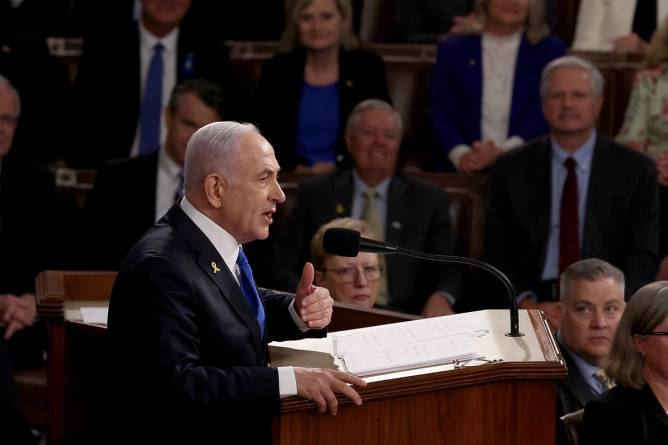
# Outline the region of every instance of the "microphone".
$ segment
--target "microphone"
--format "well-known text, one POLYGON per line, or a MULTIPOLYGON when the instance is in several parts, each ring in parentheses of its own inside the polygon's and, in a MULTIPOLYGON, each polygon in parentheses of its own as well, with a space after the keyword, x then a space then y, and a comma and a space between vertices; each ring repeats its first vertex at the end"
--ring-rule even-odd
POLYGON ((498 278, 504 285, 510 301, 510 332, 505 335, 512 337, 524 336, 519 330, 519 313, 513 285, 503 272, 490 264, 476 259, 451 255, 443 255, 431 254, 402 248, 391 244, 365 238, 356 230, 341 228, 328 228, 323 235, 323 248, 327 253, 340 256, 351 257, 357 256, 359 252, 367 252, 381 254, 400 254, 415 258, 439 262, 471 265, 486 270, 498 278))

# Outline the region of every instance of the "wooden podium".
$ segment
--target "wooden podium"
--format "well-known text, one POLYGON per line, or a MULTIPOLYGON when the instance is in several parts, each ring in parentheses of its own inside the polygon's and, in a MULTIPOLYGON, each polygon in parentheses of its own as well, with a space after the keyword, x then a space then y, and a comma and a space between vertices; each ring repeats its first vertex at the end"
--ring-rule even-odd
POLYGON ((444 370, 439 366, 432 372, 395 378, 381 376, 359 391, 364 405, 358 407, 339 397, 341 407, 336 417, 318 414, 313 403, 294 397, 283 400, 281 416, 273 421, 273 444, 280 444, 413 444, 553 444, 556 436, 556 382, 566 376, 566 368, 544 318, 536 310, 526 313, 529 322, 520 327, 527 336, 534 335, 540 348, 538 360, 534 355, 531 361, 512 361, 444 370))
MULTIPOLYGON (((536 345, 533 351, 524 351, 532 360, 516 360, 455 369, 440 367, 427 368, 418 375, 397 374, 368 378, 368 387, 359 390, 364 402, 360 408, 341 398, 338 416, 318 415, 314 403, 295 397, 283 399, 282 415, 273 421, 273 444, 418 444, 427 443, 480 444, 550 444, 554 442, 556 425, 556 381, 566 375, 566 368, 545 321, 538 311, 530 311, 522 317, 527 321, 521 328, 536 345)), ((116 273, 46 271, 39 275, 37 281, 38 314, 46 319, 49 333, 48 394, 48 443, 83 442, 98 437, 97 427, 106 414, 104 391, 108 368, 106 360, 106 327, 82 323, 75 315, 81 306, 106 304, 116 273)), ((350 329, 416 319, 420 317, 376 309, 364 310, 337 302, 332 323, 333 328, 350 329)))

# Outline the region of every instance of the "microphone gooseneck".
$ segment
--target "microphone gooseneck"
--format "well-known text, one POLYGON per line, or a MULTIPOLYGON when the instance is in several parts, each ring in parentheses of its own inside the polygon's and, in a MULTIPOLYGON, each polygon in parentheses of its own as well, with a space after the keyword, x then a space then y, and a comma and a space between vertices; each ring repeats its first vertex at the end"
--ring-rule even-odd
POLYGON ((513 285, 504 273, 490 264, 476 259, 451 255, 445 255, 431 254, 402 248, 389 244, 361 237, 360 232, 351 229, 337 228, 330 228, 325 231, 323 238, 323 247, 326 252, 340 256, 354 257, 360 252, 368 252, 380 254, 400 254, 419 259, 447 263, 471 265, 487 271, 499 279, 503 284, 509 297, 510 307, 510 331, 507 336, 515 337, 524 336, 519 330, 519 313, 513 285))

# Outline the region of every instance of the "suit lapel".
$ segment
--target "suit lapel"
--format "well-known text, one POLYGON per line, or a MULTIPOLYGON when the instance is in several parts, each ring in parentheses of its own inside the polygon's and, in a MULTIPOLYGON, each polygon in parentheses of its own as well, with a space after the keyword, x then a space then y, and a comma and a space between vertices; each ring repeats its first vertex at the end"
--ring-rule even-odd
POLYGON ((224 298, 253 334, 257 348, 260 350, 261 340, 259 327, 255 316, 233 275, 211 242, 204 234, 181 209, 178 205, 174 205, 167 214, 167 218, 171 220, 175 229, 183 239, 189 251, 193 254, 194 260, 203 272, 218 288, 224 298))
POLYGON ((578 403, 583 407, 591 400, 596 397, 596 396, 582 375, 572 359, 564 347, 560 344, 561 352, 567 363, 568 369, 568 374, 564 383, 578 403))
POLYGON ((331 195, 333 198, 333 217, 338 218, 351 216, 352 212, 352 207, 354 188, 353 183, 352 170, 347 170, 334 179, 331 195))
POLYGON ((616 187, 616 176, 611 169, 615 164, 610 158, 610 153, 602 137, 597 134, 587 191, 587 201, 585 207, 585 218, 583 230, 583 239, 581 245, 582 258, 590 256, 590 252, 600 252, 600 228, 605 222, 607 210, 611 208, 610 200, 614 199, 616 187))
POLYGON ((533 188, 528 209, 534 230, 531 235, 534 239, 534 245, 539 246, 540 260, 536 265, 541 271, 544 264, 547 250, 548 239, 551 211, 552 192, 551 163, 551 150, 549 138, 545 138, 535 147, 534 160, 527 165, 532 166, 538 166, 525 173, 530 179, 525 184, 533 184, 533 188))
POLYGON ((398 244, 402 244, 404 228, 410 226, 410 221, 411 217, 414 213, 410 202, 412 202, 408 193, 409 186, 403 178, 398 175, 394 175, 391 180, 388 190, 388 202, 385 231, 386 235, 386 241, 398 244))

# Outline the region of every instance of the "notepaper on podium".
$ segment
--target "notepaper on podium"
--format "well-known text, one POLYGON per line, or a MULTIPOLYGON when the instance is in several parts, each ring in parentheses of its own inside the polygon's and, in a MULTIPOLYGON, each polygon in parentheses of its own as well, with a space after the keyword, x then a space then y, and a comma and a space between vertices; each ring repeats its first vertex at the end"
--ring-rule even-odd
POLYGON ((272 366, 322 367, 363 373, 367 382, 398 378, 500 362, 545 362, 544 356, 526 310, 519 310, 520 331, 526 335, 519 337, 509 337, 504 334, 509 331, 508 310, 484 310, 479 311, 348 330, 328 333, 327 338, 309 338, 300 340, 273 342, 269 345, 272 366), (378 351, 392 350, 397 348, 400 352, 392 352, 389 357, 391 366, 388 366, 387 356, 383 357, 378 351), (409 350, 413 355, 405 354, 409 350))
POLYGON ((347 371, 360 376, 365 376, 448 363, 461 360, 470 360, 482 356, 476 348, 476 338, 489 332, 479 324, 474 324, 469 317, 440 317, 372 327, 350 331, 339 334, 332 334, 333 352, 342 362, 347 371))

